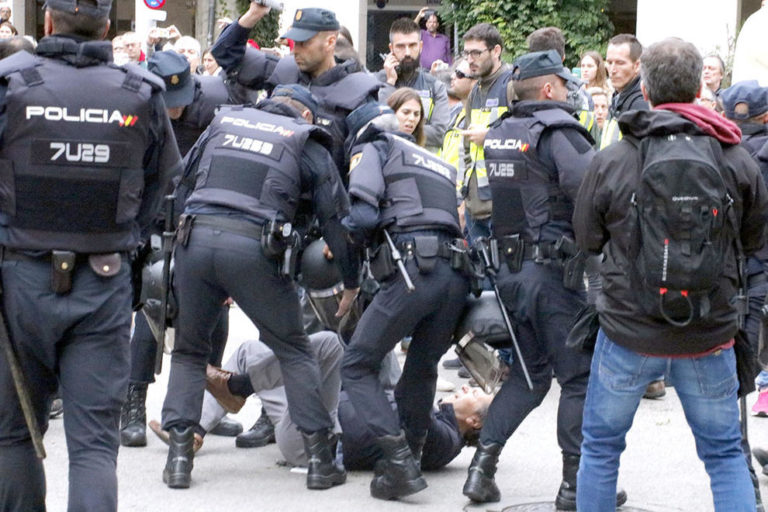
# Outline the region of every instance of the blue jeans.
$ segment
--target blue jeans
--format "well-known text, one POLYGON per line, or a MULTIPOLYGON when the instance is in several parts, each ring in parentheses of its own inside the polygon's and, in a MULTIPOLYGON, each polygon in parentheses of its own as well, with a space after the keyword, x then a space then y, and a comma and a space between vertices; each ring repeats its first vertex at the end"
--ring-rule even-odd
POLYGON ((698 457, 704 462, 709 477, 716 511, 755 511, 756 507, 754 492, 741 446, 734 349, 721 350, 709 356, 694 358, 670 358, 646 356, 624 348, 612 342, 600 329, 592 362, 583 419, 583 439, 577 489, 578 510, 593 512, 614 511, 616 504, 616 489, 620 455, 625 447, 625 436, 632 424, 634 415, 647 384, 664 372, 669 361, 671 381, 680 399, 687 420, 695 439, 698 457))

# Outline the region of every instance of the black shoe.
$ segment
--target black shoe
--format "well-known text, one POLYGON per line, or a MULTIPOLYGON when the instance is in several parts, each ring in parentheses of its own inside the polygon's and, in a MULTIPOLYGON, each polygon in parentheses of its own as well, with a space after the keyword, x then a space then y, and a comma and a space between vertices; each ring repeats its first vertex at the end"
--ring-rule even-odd
MULTIPOLYGON (((576 511, 576 492, 577 474, 580 460, 580 456, 576 455, 563 455, 563 479, 555 500, 556 511, 576 511)), ((617 491, 616 500, 616 507, 620 507, 627 502, 627 493, 621 489, 617 491)))
POLYGON ((194 453, 193 449, 194 443, 194 433, 192 427, 188 427, 180 431, 177 427, 169 429, 169 452, 165 468, 163 472, 163 481, 170 488, 189 488, 191 481, 191 472, 193 468, 194 453))
POLYGON ((123 406, 121 413, 120 445, 128 447, 142 447, 147 445, 146 430, 146 410, 145 406, 148 383, 129 383, 127 399, 123 406))
POLYGON ((209 434, 226 437, 233 437, 237 436, 243 432, 243 425, 237 421, 226 416, 224 416, 220 422, 208 432, 209 434))
POLYGON ((457 356, 457 358, 446 360, 442 363, 443 368, 448 369, 458 369, 462 367, 462 365, 459 358, 457 356))
POLYGON ((261 415, 252 427, 247 431, 237 436, 235 443, 237 447, 244 448, 249 448, 262 447, 276 442, 274 426, 263 408, 262 409, 261 415))
POLYGON ((335 458, 335 436, 324 430, 309 434, 302 434, 306 453, 308 457, 307 488, 316 490, 327 489, 346 482, 346 472, 343 466, 336 463, 335 458))
POLYGON ((384 500, 395 499, 413 494, 427 487, 427 483, 421 473, 403 432, 396 436, 384 436, 377 438, 377 443, 382 450, 383 456, 376 464, 374 477, 370 485, 370 492, 372 497, 384 500))
POLYGON ((498 460, 503 445, 496 443, 485 444, 479 443, 469 468, 468 472, 468 476, 463 488, 463 494, 468 497, 474 502, 479 503, 496 502, 500 501, 500 492, 495 482, 494 476, 496 472, 498 460))

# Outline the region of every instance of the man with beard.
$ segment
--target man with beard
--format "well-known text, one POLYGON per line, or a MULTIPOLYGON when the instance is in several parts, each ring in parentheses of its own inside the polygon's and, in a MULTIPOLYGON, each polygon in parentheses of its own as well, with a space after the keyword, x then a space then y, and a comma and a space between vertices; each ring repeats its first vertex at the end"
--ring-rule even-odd
POLYGON ((466 210, 466 224, 467 238, 471 244, 478 237, 490 237, 491 211, 492 207, 491 196, 484 156, 483 142, 491 124, 508 110, 508 92, 511 88, 510 81, 511 69, 501 61, 503 45, 500 33, 493 25, 486 23, 479 23, 464 34, 464 50, 462 54, 469 64, 470 75, 478 81, 469 95, 467 109, 468 127, 461 133, 469 143, 468 150, 472 162, 467 167, 463 180, 462 193, 466 210))
POLYGON ((450 119, 450 107, 445 86, 428 72, 420 68, 419 61, 423 44, 419 27, 412 19, 401 18, 394 21, 390 28, 390 51, 384 63, 384 68, 375 76, 388 85, 379 91, 379 101, 383 104, 396 88, 410 87, 416 90, 421 98, 425 122, 426 148, 435 152, 441 145, 450 119))

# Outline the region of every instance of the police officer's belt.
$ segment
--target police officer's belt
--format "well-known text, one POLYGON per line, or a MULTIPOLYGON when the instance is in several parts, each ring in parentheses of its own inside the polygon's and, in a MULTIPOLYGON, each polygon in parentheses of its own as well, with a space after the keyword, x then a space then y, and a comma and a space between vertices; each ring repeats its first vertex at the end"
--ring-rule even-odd
MULTIPOLYGON (((397 242, 396 244, 399 250, 403 252, 406 259, 412 259, 414 256, 414 248, 415 248, 413 240, 406 240, 408 241, 397 242)), ((443 241, 438 244, 436 256, 446 259, 450 259, 454 250, 450 248, 450 243, 447 241, 443 241)))
POLYGON ((516 248, 514 244, 508 243, 502 238, 500 250, 501 257, 505 258, 509 258, 538 261, 563 259, 563 254, 557 248, 555 242, 548 242, 532 243, 520 240, 516 248), (521 251, 522 254, 517 254, 517 251, 521 251))
POLYGON ((238 219, 222 215, 194 215, 193 226, 204 226, 251 238, 258 240, 262 237, 263 226, 247 220, 238 219))

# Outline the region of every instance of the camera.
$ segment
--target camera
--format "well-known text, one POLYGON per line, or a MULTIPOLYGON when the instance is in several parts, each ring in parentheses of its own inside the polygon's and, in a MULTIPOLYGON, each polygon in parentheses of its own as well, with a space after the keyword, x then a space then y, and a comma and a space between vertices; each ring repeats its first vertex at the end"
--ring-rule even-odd
POLYGON ((382 9, 385 7, 388 2, 388 0, 376 0, 376 2, 375 3, 377 8, 382 9))

